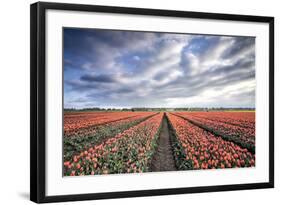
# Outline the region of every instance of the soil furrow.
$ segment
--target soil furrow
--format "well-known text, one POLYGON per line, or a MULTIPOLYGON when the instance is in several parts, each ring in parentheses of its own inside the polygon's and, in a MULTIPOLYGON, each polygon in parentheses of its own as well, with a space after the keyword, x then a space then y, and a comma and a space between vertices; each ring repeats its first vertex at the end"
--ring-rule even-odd
POLYGON ((164 115, 162 123, 162 127, 158 140, 158 147, 157 145, 156 151, 152 159, 151 167, 151 171, 155 172, 156 171, 173 171, 177 170, 175 164, 174 156, 173 155, 173 151, 169 129, 166 115, 164 115))

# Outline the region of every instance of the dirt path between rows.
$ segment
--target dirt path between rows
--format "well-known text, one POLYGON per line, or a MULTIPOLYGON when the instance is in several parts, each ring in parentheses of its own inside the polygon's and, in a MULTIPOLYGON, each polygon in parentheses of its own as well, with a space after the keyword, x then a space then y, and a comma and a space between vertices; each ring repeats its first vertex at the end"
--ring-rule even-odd
POLYGON ((174 159, 172 146, 171 142, 171 138, 169 134, 168 122, 166 116, 164 116, 163 121, 162 127, 158 141, 158 146, 154 155, 152 159, 151 170, 152 171, 173 171, 177 170, 175 165, 175 161, 174 159))

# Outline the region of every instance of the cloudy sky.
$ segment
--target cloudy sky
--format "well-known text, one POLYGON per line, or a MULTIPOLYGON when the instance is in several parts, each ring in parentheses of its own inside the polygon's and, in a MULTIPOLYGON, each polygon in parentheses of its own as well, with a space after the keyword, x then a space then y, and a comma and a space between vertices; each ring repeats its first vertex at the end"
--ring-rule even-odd
POLYGON ((113 107, 118 108, 129 107, 255 107, 255 37, 235 37, 200 35, 176 34, 122 31, 64 28, 64 108, 113 107))

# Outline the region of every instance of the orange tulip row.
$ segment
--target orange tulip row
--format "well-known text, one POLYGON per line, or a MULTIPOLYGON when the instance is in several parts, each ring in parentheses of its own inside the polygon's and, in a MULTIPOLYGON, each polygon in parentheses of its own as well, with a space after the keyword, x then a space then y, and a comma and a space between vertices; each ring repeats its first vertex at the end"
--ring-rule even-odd
POLYGON ((73 156, 71 160, 64 162, 64 174, 68 176, 83 175, 88 175, 118 173, 143 172, 149 170, 149 164, 154 151, 154 148, 159 131, 163 116, 163 113, 159 113, 135 126, 128 129, 123 132, 118 134, 114 137, 109 139, 98 145, 92 147, 82 152, 78 155, 73 156))
POLYGON ((225 112, 189 112, 188 115, 213 121, 218 122, 220 122, 228 124, 246 128, 255 129, 255 112, 229 112, 223 111, 225 112))
POLYGON ((97 119, 93 119, 92 126, 84 127, 80 127, 79 122, 77 122, 77 128, 75 129, 68 130, 64 132, 64 137, 84 137, 92 135, 94 135, 98 129, 104 129, 107 127, 117 127, 123 125, 121 124, 125 124, 146 118, 155 114, 157 113, 154 113, 149 112, 147 113, 138 113, 138 114, 134 116, 130 116, 130 114, 127 115, 127 117, 120 119, 118 117, 118 120, 114 119, 110 120, 99 125, 99 123, 95 121, 99 120, 97 119))
POLYGON ((132 117, 138 116, 140 117, 146 115, 153 114, 153 112, 150 113, 146 112, 81 112, 77 114, 64 113, 64 131, 68 136, 68 132, 74 131, 79 129, 81 128, 85 128, 93 126, 101 125, 107 123, 114 122, 119 120, 126 119, 132 117))
MULTIPOLYGON (((186 118, 190 120, 206 127, 212 130, 214 130, 218 132, 223 135, 229 136, 235 138, 236 140, 249 145, 251 146, 255 145, 255 128, 246 128, 242 126, 235 125, 227 123, 217 120, 213 120, 202 118, 192 115, 192 113, 187 113, 181 112, 183 113, 177 113, 177 114, 186 118)), ((221 116, 224 120, 224 113, 221 113, 221 116)))
POLYGON ((232 142, 226 141, 220 137, 216 136, 205 130, 194 125, 178 116, 169 113, 167 115, 170 122, 174 128, 177 138, 183 148, 185 152, 186 156, 185 160, 189 161, 192 165, 194 169, 212 169, 221 168, 244 167, 250 167, 255 166, 255 155, 251 153, 246 149, 244 149, 232 142))

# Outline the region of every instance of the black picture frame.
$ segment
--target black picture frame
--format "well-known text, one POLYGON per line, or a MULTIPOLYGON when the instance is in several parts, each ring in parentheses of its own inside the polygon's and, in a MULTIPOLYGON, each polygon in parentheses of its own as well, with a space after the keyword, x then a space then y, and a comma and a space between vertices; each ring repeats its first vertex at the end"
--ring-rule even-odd
POLYGON ((55 3, 39 2, 31 5, 30 10, 30 103, 30 200, 39 203, 84 200, 91 200, 115 198, 148 196, 192 193, 205 192, 212 192, 238 190, 253 189, 270 188, 274 188, 274 18, 272 17, 210 13, 149 9, 89 5, 75 4, 55 3), (46 61, 45 56, 46 49, 45 42, 46 32, 45 28, 46 22, 46 9, 74 11, 98 12, 103 13, 117 13, 133 15, 148 15, 153 16, 190 18, 199 19, 207 19, 236 21, 257 22, 267 23, 269 27, 269 110, 268 108, 269 120, 269 182, 232 185, 209 186, 186 188, 178 188, 151 190, 101 193, 80 194, 70 195, 46 196, 45 189, 46 183, 45 179, 46 173, 45 166, 46 150, 45 121, 46 112, 45 105, 46 95, 45 91, 46 87, 45 76, 46 70, 45 65, 46 61))

